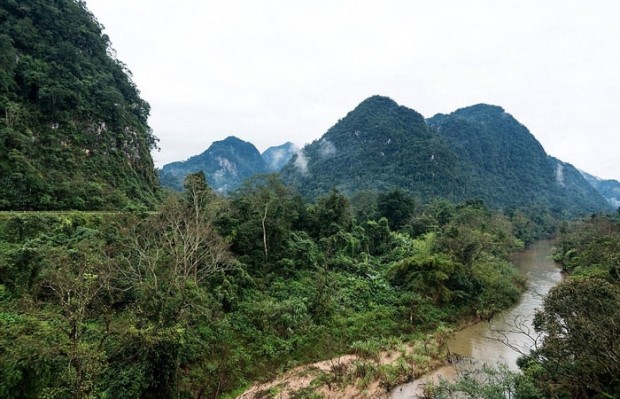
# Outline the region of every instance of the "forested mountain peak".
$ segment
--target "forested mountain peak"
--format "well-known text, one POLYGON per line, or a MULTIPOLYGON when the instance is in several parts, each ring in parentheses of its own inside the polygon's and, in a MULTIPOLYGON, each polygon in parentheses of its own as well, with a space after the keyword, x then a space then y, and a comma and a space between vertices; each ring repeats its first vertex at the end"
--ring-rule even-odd
POLYGON ((441 138, 429 129, 422 115, 411 109, 399 105, 388 97, 372 96, 362 102, 331 128, 319 139, 305 146, 282 170, 284 180, 295 186, 305 195, 312 197, 328 192, 334 187, 348 193, 363 189, 383 191, 396 187, 401 187, 423 197, 439 195, 440 191, 448 198, 457 198, 464 188, 463 177, 459 169, 459 161, 441 138))
POLYGON ((154 203, 158 185, 150 152, 157 142, 147 123, 150 107, 140 96, 125 65, 114 57, 107 35, 102 34, 102 28, 81 0, 59 0, 52 2, 41 0, 9 1, 0 2, 0 209, 118 209, 128 205, 154 203))
POLYGON ((428 135, 428 130, 424 128, 425 122, 424 117, 414 110, 400 105, 390 98, 382 96, 375 95, 364 100, 342 120, 327 132, 325 136, 329 138, 340 133, 357 134, 356 138, 362 132, 358 130, 348 131, 343 131, 337 128, 345 119, 348 126, 362 128, 368 133, 379 133, 395 135, 404 133, 428 135), (395 130, 390 128, 397 126, 401 127, 395 130))
POLYGON ((260 154, 256 148, 252 143, 242 140, 234 136, 230 136, 222 140, 213 142, 207 151, 214 153, 218 153, 229 154, 227 153, 239 154, 243 156, 248 155, 253 158, 257 153, 260 157, 260 154))
POLYGON ((492 116, 496 116, 501 115, 507 113, 503 107, 495 105, 483 103, 479 103, 474 105, 461 108, 456 110, 453 114, 463 117, 476 117, 484 115, 492 116))
POLYGON ((504 207, 509 204, 522 206, 533 203, 543 203, 569 213, 589 212, 606 209, 606 204, 602 198, 582 177, 573 166, 550 157, 529 130, 501 107, 484 104, 479 104, 469 107, 462 108, 448 115, 439 114, 429 119, 428 124, 446 140, 461 160, 471 166, 467 173, 471 179, 472 192, 493 206, 504 207))
POLYGON ((362 101, 352 112, 361 112, 384 111, 398 108, 401 106, 392 99, 386 96, 374 95, 362 101))
POLYGON ((266 173, 268 169, 260 153, 253 144, 232 136, 230 136, 223 140, 213 142, 209 148, 201 154, 191 157, 185 161, 175 162, 165 165, 160 172, 160 178, 163 185, 178 190, 182 190, 184 177, 191 173, 202 171, 205 175, 210 186, 220 192, 225 193, 239 186, 246 178, 258 173, 266 173))
POLYGON ((477 129, 456 129, 461 135, 468 133, 485 139, 502 140, 506 142, 516 140, 527 141, 530 149, 544 154, 544 149, 529 130, 503 108, 496 105, 482 104, 478 104, 458 109, 450 114, 438 114, 427 120, 429 124, 441 132, 446 126, 444 126, 456 120, 460 123, 468 122, 479 125, 477 129), (495 137, 484 137, 490 135, 495 137))
POLYGON ((439 114, 431 118, 426 122, 453 145, 461 154, 472 157, 474 162, 488 168, 509 162, 522 163, 527 160, 539 166, 546 163, 547 155, 542 146, 524 125, 520 123, 511 115, 506 112, 502 107, 484 104, 476 105, 459 109, 449 115, 439 114))

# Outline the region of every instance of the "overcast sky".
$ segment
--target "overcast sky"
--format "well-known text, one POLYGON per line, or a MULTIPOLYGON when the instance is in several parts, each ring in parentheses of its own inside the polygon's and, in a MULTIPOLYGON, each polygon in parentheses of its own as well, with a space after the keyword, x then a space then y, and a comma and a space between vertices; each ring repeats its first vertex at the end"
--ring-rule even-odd
POLYGON ((615 0, 500 1, 344 0, 281 1, 267 0, 86 0, 87 6, 104 26, 120 59, 129 67, 144 99, 152 105, 150 124, 159 140, 160 151, 153 154, 157 166, 201 153, 214 141, 233 135, 255 144, 260 150, 289 141, 301 146, 318 138, 364 99, 375 94, 384 95, 428 117, 478 103, 498 104, 529 128, 548 153, 600 177, 620 179, 620 2, 615 0))

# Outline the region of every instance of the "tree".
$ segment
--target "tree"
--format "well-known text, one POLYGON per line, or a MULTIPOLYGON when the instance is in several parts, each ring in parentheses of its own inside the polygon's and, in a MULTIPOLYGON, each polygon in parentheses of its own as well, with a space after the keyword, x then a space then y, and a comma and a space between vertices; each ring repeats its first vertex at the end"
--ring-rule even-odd
MULTIPOLYGON (((59 326, 68 339, 66 348, 57 348, 67 355, 67 370, 61 374, 73 397, 78 398, 91 397, 105 367, 105 357, 98 339, 93 339, 93 328, 88 326, 88 322, 103 318, 106 313, 105 291, 110 289, 111 275, 112 271, 104 254, 97 249, 92 249, 92 244, 96 241, 93 236, 70 249, 49 252, 46 261, 55 265, 46 268, 41 280, 42 290, 51 292, 62 311, 59 326)), ((104 339, 102 334, 100 339, 104 339)))
POLYGON ((520 361, 520 365, 533 377, 538 387, 551 397, 594 398, 606 398, 617 397, 620 393, 620 289, 604 280, 593 278, 571 278, 552 289, 544 301, 544 308, 536 314, 534 324, 535 330, 544 334, 542 345, 520 361))
POLYGON ((393 281, 398 285, 404 286, 410 291, 418 293, 436 305, 444 305, 450 301, 453 294, 448 285, 449 280, 458 266, 454 261, 444 254, 434 252, 433 248, 435 244, 435 236, 432 232, 419 239, 413 241, 414 255, 401 260, 395 263, 391 268, 389 273, 393 281))
POLYGON ((311 209, 311 214, 310 219, 311 226, 310 228, 315 238, 325 238, 337 233, 340 230, 349 231, 353 222, 351 207, 348 198, 334 188, 329 194, 319 198, 316 203, 311 209))
POLYGON ((379 194, 377 201, 377 210, 379 215, 387 218, 391 229, 394 230, 398 230, 405 226, 414 212, 415 204, 414 199, 400 189, 397 188, 387 193, 379 194))
POLYGON ((219 233, 216 227, 216 217, 225 205, 208 187, 202 173, 188 175, 185 181, 186 192, 182 195, 171 194, 157 211, 129 228, 125 233, 128 238, 124 257, 118 264, 118 272, 122 277, 121 287, 125 289, 133 305, 127 317, 132 325, 117 345, 118 363, 121 370, 131 369, 134 365, 129 359, 138 359, 139 366, 133 371, 142 385, 140 389, 145 396, 162 398, 180 395, 191 387, 198 390, 206 389, 204 378, 194 384, 187 384, 188 373, 197 371, 188 364, 194 364, 198 367, 209 367, 213 363, 204 358, 214 351, 212 334, 222 316, 221 304, 214 294, 219 284, 227 279, 227 273, 236 268, 236 262, 229 251, 229 243, 219 233))
POLYGON ((485 365, 481 370, 477 370, 473 372, 467 372, 462 376, 452 383, 442 379, 436 384, 432 382, 425 387, 424 392, 424 397, 435 399, 501 399, 524 398, 533 399, 538 398, 539 392, 531 386, 531 381, 515 372, 508 369, 507 365, 501 365, 496 368, 490 367, 485 365))
MULTIPOLYGON (((85 398, 93 396, 108 364, 108 357, 102 345, 111 334, 109 318, 111 298, 115 289, 113 261, 108 249, 107 238, 100 231, 80 225, 74 220, 59 216, 60 223, 44 235, 29 240, 17 251, 16 264, 28 271, 28 277, 15 280, 13 288, 21 294, 21 299, 13 303, 0 301, 1 347, 5 348, 0 357, 0 397, 51 397, 85 398)), ((23 226, 19 229, 29 237, 50 220, 34 219, 38 222, 23 226)))
POLYGON ((243 186, 232 194, 231 208, 229 214, 224 217, 228 219, 225 227, 229 228, 233 237, 232 247, 235 252, 244 256, 248 263, 259 264, 267 270, 285 254, 289 241, 289 234, 298 220, 303 208, 300 198, 284 185, 277 175, 258 175, 246 181, 243 186))
POLYGON ((173 312, 180 313, 184 308, 195 306, 188 294, 195 288, 207 286, 210 277, 234 268, 234 262, 228 250, 229 245, 220 235, 215 225, 215 218, 221 205, 217 198, 207 185, 203 173, 188 175, 185 183, 186 191, 183 198, 172 194, 157 212, 135 226, 132 233, 127 234, 132 239, 127 262, 121 269, 130 283, 140 291, 144 298, 154 302, 159 310, 154 312, 163 321, 176 319, 171 315, 165 315, 160 312, 172 305, 167 301, 174 296, 181 301, 173 312))
POLYGON ((9 36, 5 34, 0 34, 0 107, 5 108, 5 116, 6 114, 6 103, 7 99, 6 95, 13 83, 13 76, 17 61, 16 53, 9 36))
POLYGON ((361 190, 354 192, 350 199, 351 204, 355 217, 359 223, 365 222, 369 220, 373 220, 376 218, 377 208, 377 201, 378 193, 371 190, 361 190))

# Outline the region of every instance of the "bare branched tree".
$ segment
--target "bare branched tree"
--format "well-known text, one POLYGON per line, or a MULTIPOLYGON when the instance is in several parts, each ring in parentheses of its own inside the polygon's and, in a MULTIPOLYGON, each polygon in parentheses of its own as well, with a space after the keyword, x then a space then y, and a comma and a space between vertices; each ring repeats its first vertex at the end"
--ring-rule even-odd
MULTIPOLYGON (((163 298, 175 292, 182 293, 190 286, 199 286, 207 284, 209 278, 235 268, 235 261, 229 251, 229 243, 218 233, 215 223, 216 215, 222 203, 209 188, 203 179, 191 174, 186 181, 186 191, 183 196, 171 196, 156 213, 130 228, 128 254, 121 271, 131 284, 146 289, 163 298)), ((195 307, 199 305, 189 302, 185 306, 195 307)))

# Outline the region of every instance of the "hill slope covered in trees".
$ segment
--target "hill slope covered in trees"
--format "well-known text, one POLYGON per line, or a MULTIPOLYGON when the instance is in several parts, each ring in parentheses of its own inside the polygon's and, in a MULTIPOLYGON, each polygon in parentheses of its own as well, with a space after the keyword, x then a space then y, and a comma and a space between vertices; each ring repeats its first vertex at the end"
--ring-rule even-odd
POLYGON ((130 205, 151 205, 155 202, 158 185, 150 152, 157 142, 147 123, 149 105, 141 99, 125 65, 114 57, 108 36, 102 33, 102 27, 81 1, 69 0, 48 1, 40 0, 9 1, 0 2, 0 209, 60 210, 65 209, 117 209, 130 205))
POLYGON ((616 208, 620 207, 620 184, 617 180, 609 179, 602 179, 582 171, 580 172, 586 180, 610 203, 610 205, 616 208))
POLYGON ((523 206, 535 203, 540 203, 571 214, 587 211, 597 211, 604 210, 608 207, 604 200, 581 175, 573 166, 549 156, 528 129, 500 107, 482 104, 460 109, 448 115, 439 114, 428 120, 429 124, 448 142, 459 157, 472 166, 468 171, 471 181, 473 194, 493 206, 500 207, 508 205, 523 206))
POLYGON ((289 142, 278 146, 273 146, 264 151, 261 155, 266 164, 269 171, 274 172, 279 172, 286 164, 292 157, 298 149, 293 143, 289 142))
POLYGON ((440 196, 452 200, 465 197, 468 189, 468 176, 463 173, 463 165, 444 140, 427 126, 423 117, 415 111, 399 105, 387 97, 374 96, 365 100, 335 125, 320 139, 304 147, 282 170, 284 180, 295 187, 304 195, 313 197, 326 193, 334 187, 349 194, 362 189, 386 191, 396 187, 405 189, 418 196, 425 198, 440 196))
POLYGON ((282 170, 284 180, 295 187, 305 196, 314 197, 325 193, 334 187, 350 194, 363 190, 387 191, 393 188, 402 188, 426 201, 434 196, 454 200, 481 199, 495 208, 512 208, 537 204, 554 209, 557 214, 571 215, 586 212, 608 210, 609 206, 598 192, 592 188, 573 166, 549 156, 527 128, 499 107, 481 104, 459 110, 449 115, 437 115, 427 121, 417 112, 397 104, 389 98, 374 96, 364 101, 335 125, 320 139, 304 147, 282 170))

